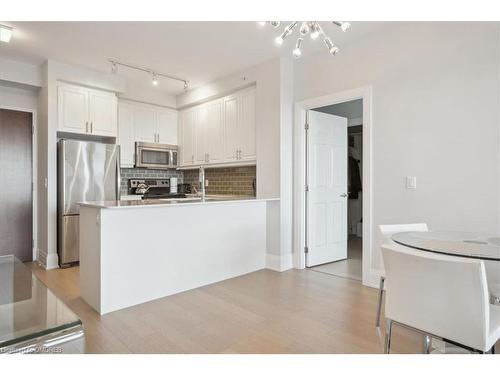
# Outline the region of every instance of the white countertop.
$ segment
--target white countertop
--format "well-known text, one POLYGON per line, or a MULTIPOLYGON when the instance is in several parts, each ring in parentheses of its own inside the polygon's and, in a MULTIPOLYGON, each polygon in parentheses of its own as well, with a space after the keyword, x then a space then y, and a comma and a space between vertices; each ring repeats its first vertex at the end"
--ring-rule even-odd
POLYGON ((248 202, 271 201, 279 200, 279 198, 257 199, 253 197, 231 196, 207 196, 204 202, 200 198, 162 199, 129 200, 111 201, 103 201, 81 202, 79 204, 80 206, 104 209, 130 208, 153 207, 163 207, 183 205, 199 205, 220 204, 231 203, 248 202))

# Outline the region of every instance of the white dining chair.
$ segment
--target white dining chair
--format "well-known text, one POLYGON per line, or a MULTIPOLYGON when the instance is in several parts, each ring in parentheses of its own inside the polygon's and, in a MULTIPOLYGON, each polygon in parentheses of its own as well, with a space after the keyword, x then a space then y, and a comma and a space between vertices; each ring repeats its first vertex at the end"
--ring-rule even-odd
MULTIPOLYGON (((492 298, 500 299, 500 261, 488 260, 484 260, 487 281, 490 294, 492 298)), ((492 300, 491 303, 500 303, 500 300, 492 300)))
MULTIPOLYGON (((397 233, 404 232, 414 231, 419 232, 428 232, 428 227, 426 223, 413 223, 411 224, 379 225, 379 247, 385 244, 389 244, 394 243, 391 238, 392 235, 397 233)), ((378 303, 376 315, 376 327, 380 327, 380 319, 383 300, 384 287, 385 279, 385 274, 382 261, 381 278, 380 276, 378 303)))
POLYGON ((386 283, 385 312, 387 323, 385 346, 385 353, 390 353, 392 328, 393 324, 399 325, 416 330, 424 335, 442 340, 471 351, 482 353, 494 353, 494 346, 500 337, 500 307, 489 303, 488 289, 484 264, 482 260, 424 252, 395 244, 382 245, 383 258, 387 277, 386 283))

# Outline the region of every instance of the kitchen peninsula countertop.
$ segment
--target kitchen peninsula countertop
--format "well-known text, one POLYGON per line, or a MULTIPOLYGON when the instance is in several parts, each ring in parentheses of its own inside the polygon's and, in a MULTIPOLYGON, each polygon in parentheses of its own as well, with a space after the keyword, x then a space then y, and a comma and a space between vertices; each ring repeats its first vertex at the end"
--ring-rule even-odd
POLYGON ((279 200, 279 198, 258 199, 254 197, 246 196, 231 196, 211 195, 207 195, 205 199, 190 197, 186 198, 174 199, 170 198, 166 199, 154 199, 132 200, 108 201, 102 201, 80 202, 79 205, 84 207, 88 207, 104 209, 133 208, 150 207, 162 207, 182 205, 196 205, 217 204, 241 202, 270 201, 279 200))

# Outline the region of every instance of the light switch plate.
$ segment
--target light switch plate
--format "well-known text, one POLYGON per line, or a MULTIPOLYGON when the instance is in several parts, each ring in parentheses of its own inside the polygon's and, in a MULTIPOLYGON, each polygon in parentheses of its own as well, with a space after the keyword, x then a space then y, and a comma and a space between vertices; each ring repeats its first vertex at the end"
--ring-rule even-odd
POLYGON ((414 176, 406 176, 406 188, 409 189, 416 189, 416 177, 414 176))

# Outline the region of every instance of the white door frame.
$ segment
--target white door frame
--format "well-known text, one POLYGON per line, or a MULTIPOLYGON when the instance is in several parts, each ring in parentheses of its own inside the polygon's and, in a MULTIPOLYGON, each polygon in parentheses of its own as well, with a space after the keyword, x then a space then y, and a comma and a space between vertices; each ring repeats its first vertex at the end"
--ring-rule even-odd
POLYGON ((32 261, 36 261, 37 253, 38 240, 37 235, 38 231, 37 230, 37 204, 38 200, 37 193, 38 188, 37 173, 37 125, 37 111, 33 109, 29 109, 20 107, 11 106, 0 104, 0 109, 10 110, 22 112, 31 113, 32 115, 32 181, 33 185, 32 190, 32 238, 33 242, 32 247, 32 261))
POLYGON ((295 104, 294 149, 294 211, 293 216, 294 224, 294 268, 305 269, 305 207, 306 201, 305 197, 306 171, 306 136, 305 127, 307 110, 359 99, 363 100, 363 174, 362 178, 363 184, 363 202, 362 275, 362 281, 364 285, 377 287, 379 279, 379 272, 372 267, 373 242, 372 225, 372 119, 372 86, 366 86, 358 88, 335 93, 302 101, 295 104))

